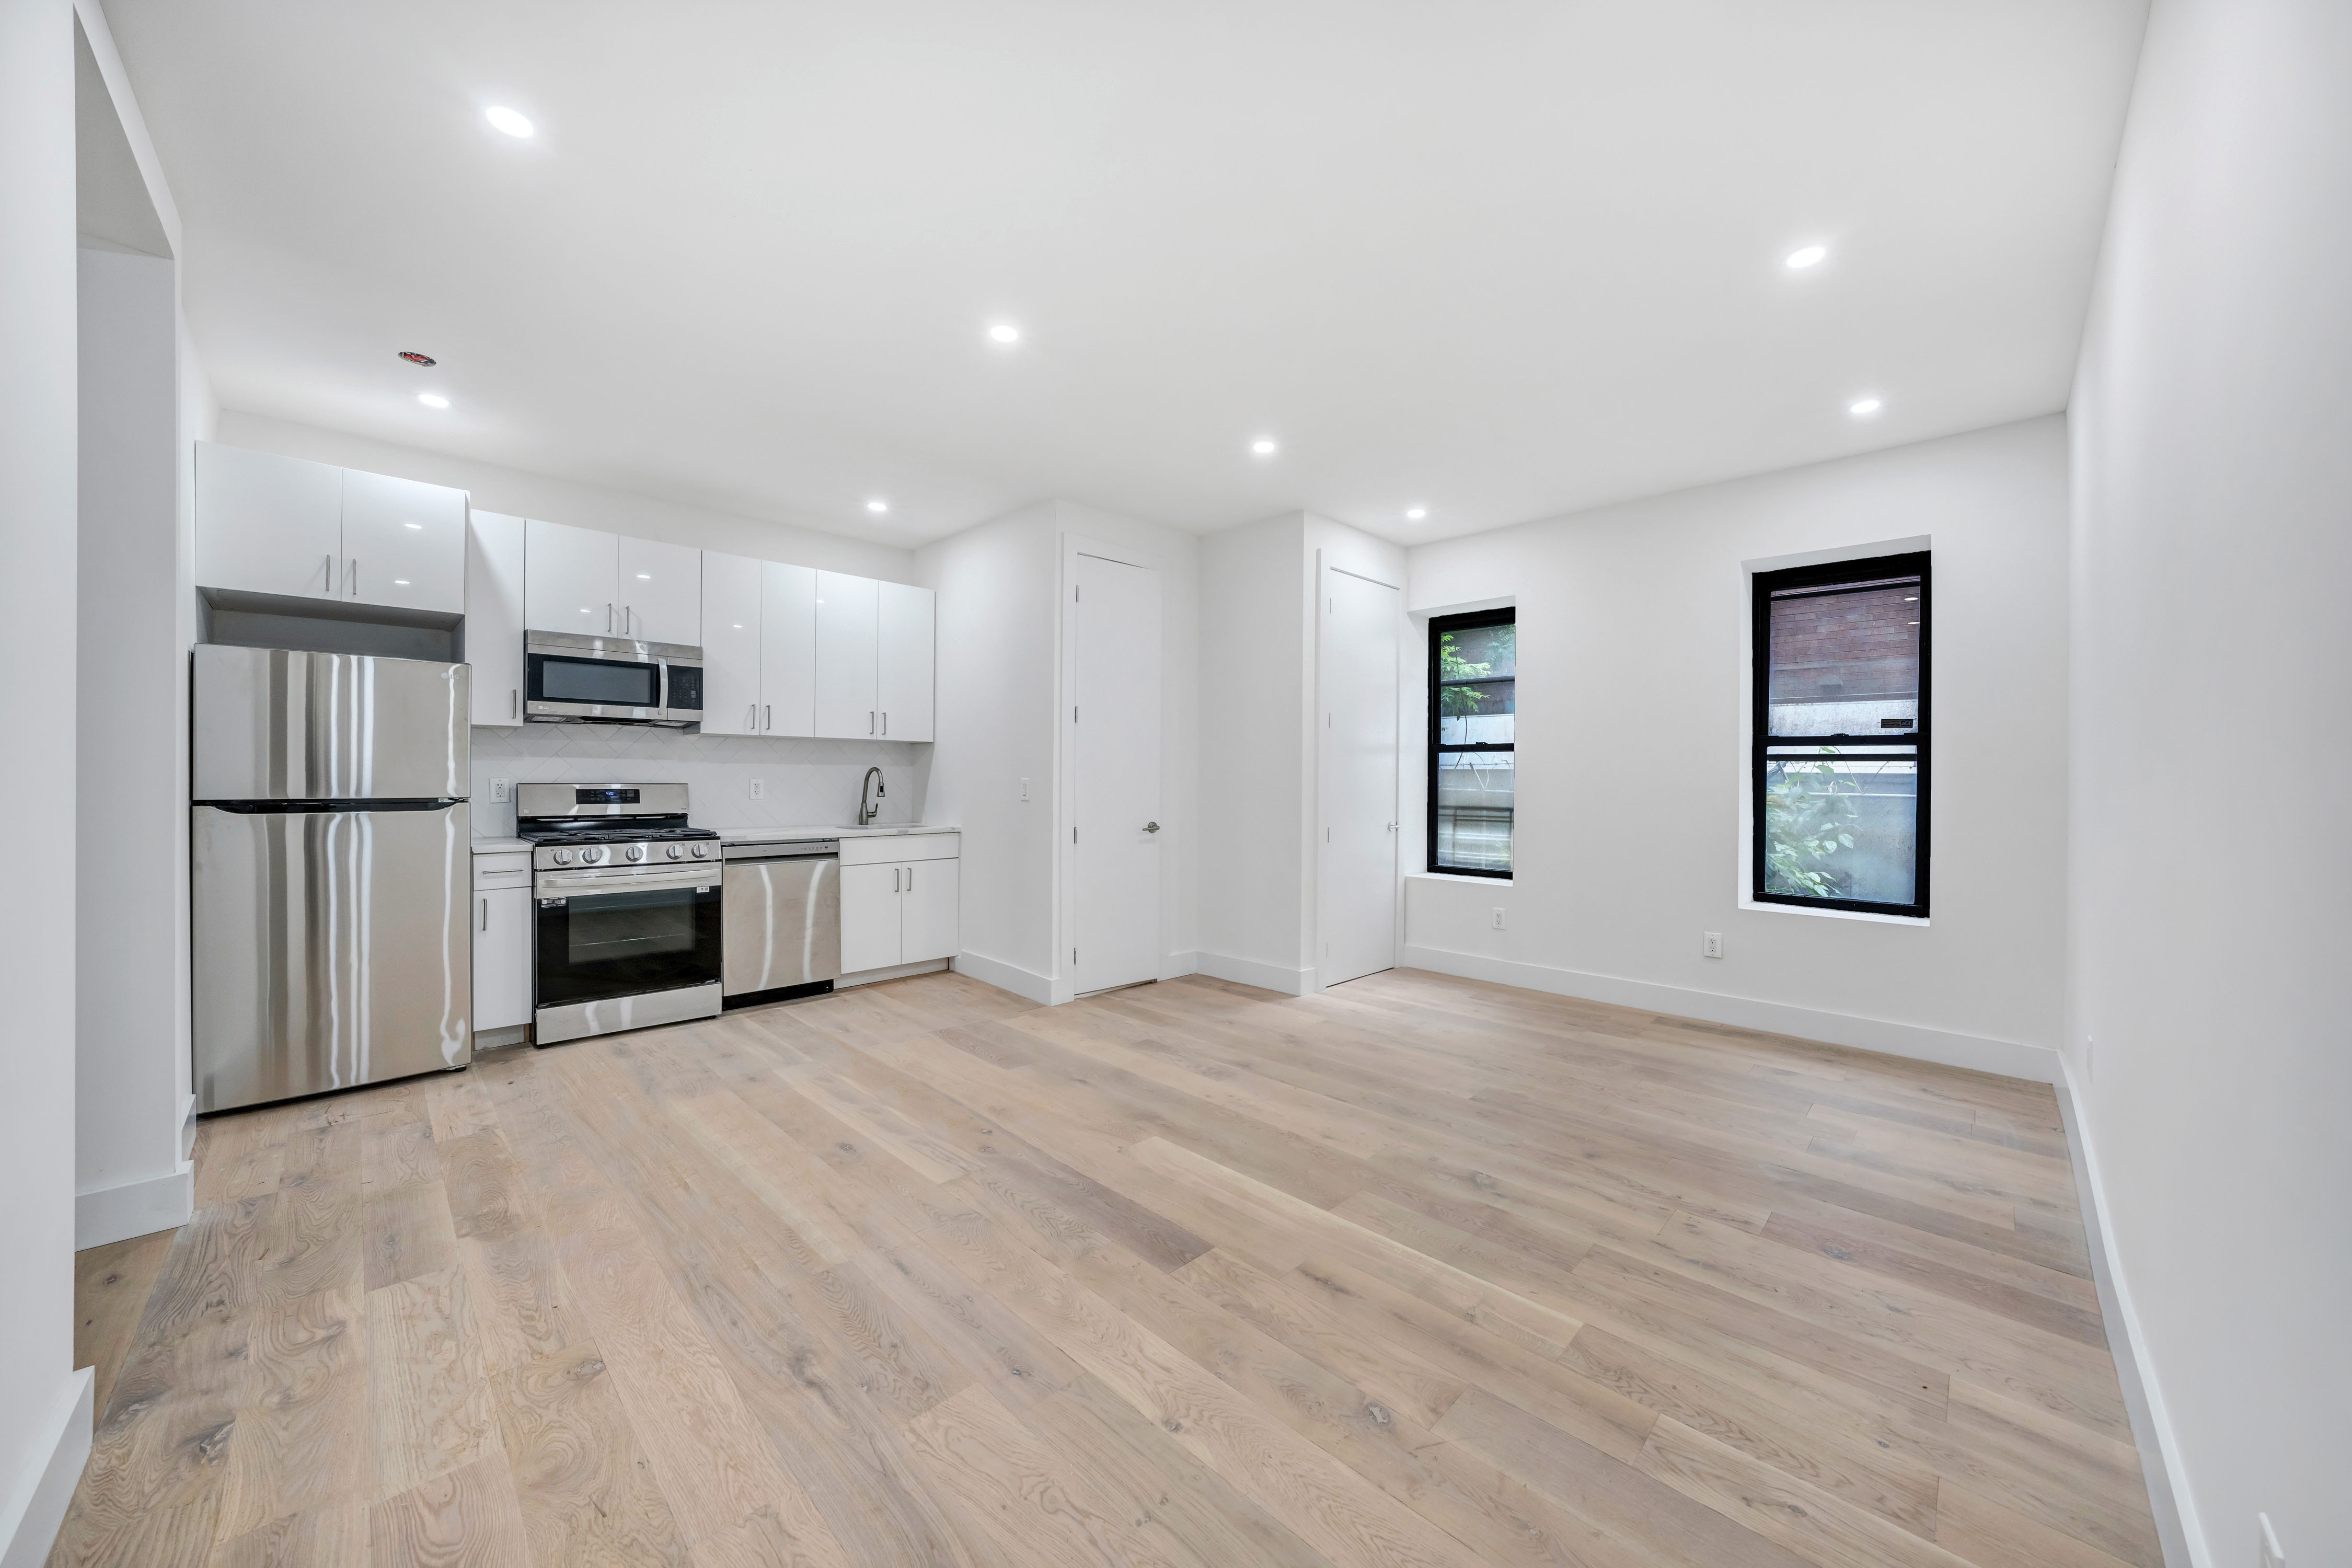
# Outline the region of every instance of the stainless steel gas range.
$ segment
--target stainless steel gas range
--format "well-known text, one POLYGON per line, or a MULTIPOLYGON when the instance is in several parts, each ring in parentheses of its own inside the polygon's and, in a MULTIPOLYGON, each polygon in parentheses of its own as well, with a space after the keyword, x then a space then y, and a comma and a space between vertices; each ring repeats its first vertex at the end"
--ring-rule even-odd
POLYGON ((534 1040, 542 1046, 624 1030, 719 1016, 722 997, 721 854, 716 832, 689 826, 687 785, 678 784, 521 784, 517 787, 518 834, 533 844, 534 937, 534 1040))

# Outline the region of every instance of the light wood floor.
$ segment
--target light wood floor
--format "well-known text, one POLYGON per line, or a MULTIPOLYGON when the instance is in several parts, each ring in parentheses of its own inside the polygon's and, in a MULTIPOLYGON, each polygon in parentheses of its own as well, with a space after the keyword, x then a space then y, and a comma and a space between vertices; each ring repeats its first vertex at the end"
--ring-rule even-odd
POLYGON ((198 1214, 177 1237, 85 1259, 85 1341, 106 1391, 95 1454, 52 1563, 215 1565, 751 1563, 1179 1568, 1437 1563, 2044 1568, 2160 1562, 2088 1268, 2066 1150, 2047 1088, 1401 970, 1302 1000, 1192 978, 1046 1010, 947 973, 717 1021, 487 1058, 471 1071, 209 1121, 200 1137, 198 1214))

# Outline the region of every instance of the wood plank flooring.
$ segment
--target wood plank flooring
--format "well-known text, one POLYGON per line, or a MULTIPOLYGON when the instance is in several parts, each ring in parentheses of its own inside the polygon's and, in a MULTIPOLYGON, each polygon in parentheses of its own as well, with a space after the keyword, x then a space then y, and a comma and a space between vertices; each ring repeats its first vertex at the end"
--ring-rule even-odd
POLYGON ((53 1563, 239 1568, 579 1563, 1356 1568, 1475 1563, 1752 1568, 2160 1568, 2159 1552, 2091 1279, 2063 1132, 2047 1087, 1401 970, 1299 1000, 1194 977, 1045 1010, 957 974, 929 975, 705 1023, 486 1058, 472 1071, 209 1121, 199 1137, 197 1215, 176 1237, 83 1262, 84 1354, 100 1363, 103 1419, 53 1563))

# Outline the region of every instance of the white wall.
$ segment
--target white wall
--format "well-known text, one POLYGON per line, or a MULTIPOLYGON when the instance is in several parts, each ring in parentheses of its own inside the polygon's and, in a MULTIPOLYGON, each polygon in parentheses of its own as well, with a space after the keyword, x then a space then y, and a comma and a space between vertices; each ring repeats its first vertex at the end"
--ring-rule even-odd
POLYGON ((564 523, 730 553, 899 582, 913 582, 913 552, 897 546, 712 510, 225 409, 219 416, 217 438, 226 444, 468 490, 479 510, 564 523))
MULTIPOLYGON (((2061 1035, 2065 844, 2066 458, 2064 421, 2051 417, 1423 546, 1410 552, 1415 658, 1425 661, 1426 615, 1508 598, 1518 606, 1517 805, 1513 881, 1409 876, 1405 921, 1411 963, 1519 984, 2048 1079, 2061 1035), (1743 907, 1746 677, 1750 561, 1931 536, 1936 587, 1931 919, 1907 923, 1743 907), (1702 932, 1724 932, 1726 958, 1700 957, 1702 932), (1494 907, 1506 908, 1507 930, 1492 930, 1494 907)), ((1413 748, 1407 809, 1412 864, 1424 865, 1424 750, 1413 748)), ((1424 680, 1409 680, 1405 731, 1425 735, 1424 680)))
POLYGON ((1062 554, 1066 540, 1082 539, 1120 548, 1158 567, 1162 582, 1162 943, 1170 957, 1162 974, 1190 973, 1198 942, 1196 910, 1198 692, 1199 541, 1186 533, 1073 503, 1049 500, 929 545, 919 555, 919 580, 937 591, 938 720, 927 816, 962 826, 961 967, 1040 1000, 1067 998, 1067 965, 1061 963, 1062 690, 1062 554))
POLYGON ((2170 1429, 2176 1497, 2200 1563, 2254 1563, 2255 1514, 2267 1510, 2291 1564, 2352 1563, 2351 1354, 2342 1323, 2352 1295, 2352 1028, 2347 1028, 2352 753, 2346 690, 2352 654, 2352 9, 2338 0, 2158 0, 2141 62, 2074 402, 2073 963, 2070 993, 2074 1085, 2151 1395, 2170 1429))
POLYGON ((1401 585, 1406 574, 1404 550, 1328 519, 1302 512, 1286 514, 1210 536, 1202 542, 1199 779, 1202 842, 1214 848, 1202 856, 1199 927, 1202 973, 1297 994, 1317 984, 1319 845, 1318 613, 1319 565, 1328 563, 1401 585))
POLYGON ((9 999, 0 1027, 0 1257, 6 1271, 0 1290, 0 1564, 38 1563, 67 1500, 40 1485, 56 1458, 78 1471, 89 1437, 86 1379, 71 1371, 73 1307, 74 967, 77 333, 74 22, 69 0, 0 0, 0 581, 8 584, 11 613, 0 616, 0 666, 42 679, 0 682, 0 736, 37 739, 43 831, 16 835, 8 867, 12 896, 0 902, 0 993, 9 999))

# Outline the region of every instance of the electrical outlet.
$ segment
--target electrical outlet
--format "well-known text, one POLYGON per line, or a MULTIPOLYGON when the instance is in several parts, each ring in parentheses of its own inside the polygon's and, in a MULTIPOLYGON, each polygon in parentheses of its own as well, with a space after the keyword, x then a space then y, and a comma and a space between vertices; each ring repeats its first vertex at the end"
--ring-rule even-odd
POLYGON ((2286 1558, 2266 1513, 2259 1513, 2258 1518, 2258 1543, 2260 1554, 2259 1568, 2285 1568, 2286 1558))
POLYGON ((764 780, 755 778, 749 781, 749 791, 751 798, 757 799, 764 797, 764 780))
POLYGON ((1506 929, 1506 911, 1504 907, 1495 907, 1492 910, 1492 929, 1501 931, 1506 929))
POLYGON ((1725 956, 1723 934, 1718 931, 1703 932, 1702 957, 1720 960, 1725 956))
POLYGON ((511 795, 510 780, 503 778, 492 778, 489 782, 489 800, 494 803, 500 803, 509 801, 511 795))
POLYGON ((1020 779, 1020 800, 1026 803, 1030 798, 1030 780, 1026 777, 1020 779))

